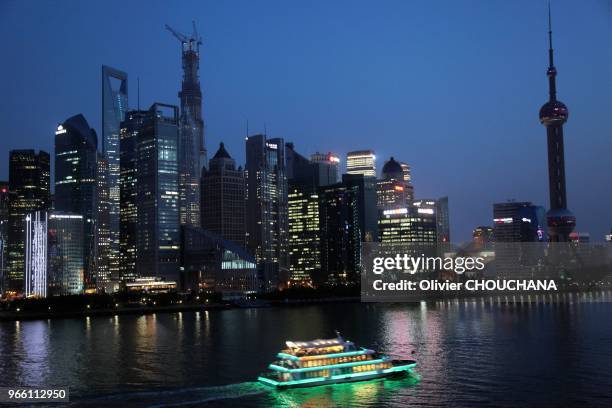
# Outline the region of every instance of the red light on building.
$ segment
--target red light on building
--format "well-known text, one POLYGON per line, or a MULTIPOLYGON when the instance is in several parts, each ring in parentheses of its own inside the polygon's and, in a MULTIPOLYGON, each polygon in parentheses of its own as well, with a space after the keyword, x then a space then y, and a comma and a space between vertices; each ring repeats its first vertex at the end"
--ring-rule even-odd
POLYGON ((395 191, 401 192, 404 191, 404 187, 399 185, 395 186, 394 187, 395 191))
POLYGON ((1 192, 3 193, 7 193, 8 189, 7 191, 7 188, 2 188, 1 192))
POLYGON ((328 161, 334 163, 338 163, 340 162, 340 158, 331 154, 329 154, 328 157, 328 161))

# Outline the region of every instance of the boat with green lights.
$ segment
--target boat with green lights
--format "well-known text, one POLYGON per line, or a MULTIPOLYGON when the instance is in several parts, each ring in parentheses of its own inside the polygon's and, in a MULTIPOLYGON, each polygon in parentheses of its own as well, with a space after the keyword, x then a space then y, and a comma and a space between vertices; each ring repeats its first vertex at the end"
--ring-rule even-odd
POLYGON ((402 376, 412 374, 417 361, 411 360, 401 360, 393 359, 368 348, 357 348, 353 342, 344 340, 337 332, 337 337, 330 339, 318 339, 310 341, 286 341, 286 348, 276 355, 278 360, 269 365, 269 371, 260 375, 257 379, 262 383, 279 388, 290 388, 315 386, 357 381, 364 381, 388 377, 402 376))

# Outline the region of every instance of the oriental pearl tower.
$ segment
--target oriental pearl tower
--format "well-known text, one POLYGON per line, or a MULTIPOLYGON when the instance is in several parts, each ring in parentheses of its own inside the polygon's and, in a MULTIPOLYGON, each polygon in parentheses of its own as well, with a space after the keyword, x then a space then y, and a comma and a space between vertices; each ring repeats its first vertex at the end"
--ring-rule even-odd
POLYGON ((552 34, 551 23, 550 2, 548 11, 549 39, 549 66, 547 72, 549 87, 549 100, 540 109, 539 116, 541 123, 546 127, 547 133, 548 159, 550 209, 547 213, 547 219, 549 238, 550 242, 565 242, 569 240, 569 236, 575 226, 576 220, 574 216, 567 208, 564 158, 563 125, 568 120, 568 110, 565 104, 558 100, 556 96, 556 78, 557 72, 553 62, 552 34))

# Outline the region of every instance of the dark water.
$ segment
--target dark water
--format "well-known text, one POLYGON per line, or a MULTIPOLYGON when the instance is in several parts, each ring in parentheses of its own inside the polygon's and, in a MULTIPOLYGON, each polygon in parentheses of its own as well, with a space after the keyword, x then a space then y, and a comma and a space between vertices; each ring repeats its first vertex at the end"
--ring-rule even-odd
POLYGON ((339 304, 297 307, 219 311, 0 323, 0 386, 69 386, 72 406, 228 406, 355 406, 359 407, 400 406, 514 407, 533 406, 612 406, 612 293, 603 292, 563 299, 547 298, 544 304, 516 304, 485 300, 443 302, 417 305, 339 304), (279 392, 257 383, 255 378, 271 362, 286 340, 332 336, 337 328, 349 339, 400 358, 409 358, 413 349, 418 363, 418 377, 291 390, 279 392))

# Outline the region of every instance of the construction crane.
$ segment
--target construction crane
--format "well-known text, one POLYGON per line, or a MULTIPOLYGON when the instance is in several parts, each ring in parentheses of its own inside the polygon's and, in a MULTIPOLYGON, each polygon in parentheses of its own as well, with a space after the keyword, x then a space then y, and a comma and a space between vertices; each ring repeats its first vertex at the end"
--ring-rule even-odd
POLYGON ((199 46, 202 42, 202 38, 198 35, 195 23, 195 21, 192 21, 193 33, 190 37, 175 30, 166 23, 165 28, 169 31, 184 45, 188 45, 189 49, 193 49, 193 45, 199 46))

